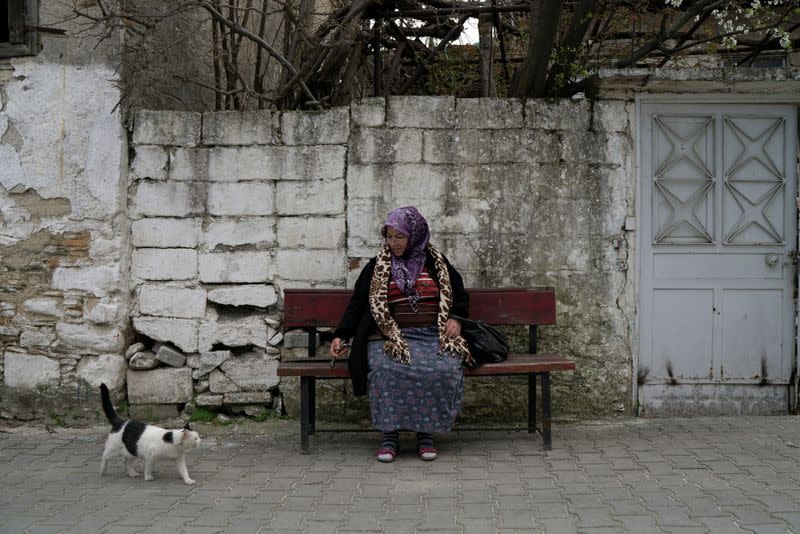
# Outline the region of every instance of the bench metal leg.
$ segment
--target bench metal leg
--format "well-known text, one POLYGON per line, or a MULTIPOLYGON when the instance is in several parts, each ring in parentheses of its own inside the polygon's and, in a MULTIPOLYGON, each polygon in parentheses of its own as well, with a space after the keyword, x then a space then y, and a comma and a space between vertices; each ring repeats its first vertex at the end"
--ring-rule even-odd
POLYGON ((312 383, 309 389, 309 435, 315 435, 316 413, 316 393, 315 380, 316 379, 312 378, 312 383))
POLYGON ((551 423, 550 385, 550 376, 549 372, 544 372, 542 375, 542 383, 541 387, 542 391, 542 424, 543 450, 548 451, 552 450, 551 423))
POLYGON ((300 389, 301 429, 301 453, 307 453, 309 446, 309 436, 312 432, 313 424, 313 406, 315 385, 315 381, 314 377, 308 377, 304 376, 300 378, 300 389))
POLYGON ((537 431, 536 424, 536 385, 537 373, 528 373, 528 433, 534 433, 537 431))

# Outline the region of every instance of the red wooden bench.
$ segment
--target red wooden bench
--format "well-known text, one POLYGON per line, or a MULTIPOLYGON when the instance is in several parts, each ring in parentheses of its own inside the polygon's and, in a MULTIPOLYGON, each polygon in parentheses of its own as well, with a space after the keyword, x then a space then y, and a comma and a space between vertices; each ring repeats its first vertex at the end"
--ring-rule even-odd
MULTIPOLYGON (((465 376, 528 375, 528 432, 541 432, 544 450, 552 450, 550 372, 575 369, 575 362, 556 354, 537 354, 537 326, 541 324, 556 324, 554 289, 524 288, 501 288, 497 289, 468 289, 470 297, 470 317, 495 325, 529 325, 529 341, 528 354, 510 354, 506 362, 485 364, 476 369, 465 369, 465 376), (536 391, 537 378, 541 378, 541 428, 537 427, 536 391)), ((307 453, 310 437, 317 431, 315 423, 315 379, 345 379, 350 377, 346 359, 338 359, 332 368, 329 358, 321 361, 315 357, 317 328, 337 326, 351 296, 351 290, 331 289, 286 289, 284 293, 284 327, 289 328, 303 328, 309 332, 308 359, 283 360, 278 367, 277 376, 300 376, 301 450, 307 453)), ((493 430, 489 428, 470 428, 470 430, 493 430)))

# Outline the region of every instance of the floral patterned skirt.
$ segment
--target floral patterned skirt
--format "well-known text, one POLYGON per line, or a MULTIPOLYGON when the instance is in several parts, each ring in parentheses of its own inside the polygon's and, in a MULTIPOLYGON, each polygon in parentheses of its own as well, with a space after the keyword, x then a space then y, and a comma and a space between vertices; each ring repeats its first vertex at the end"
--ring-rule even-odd
POLYGON ((369 341, 368 346, 368 360, 369 364, 368 387, 373 426, 380 431, 404 430, 433 433, 450 430, 462 406, 464 377, 461 359, 450 351, 438 357, 439 341, 436 327, 414 327, 400 330, 410 347, 412 364, 406 365, 386 356, 383 349, 384 340, 369 341))

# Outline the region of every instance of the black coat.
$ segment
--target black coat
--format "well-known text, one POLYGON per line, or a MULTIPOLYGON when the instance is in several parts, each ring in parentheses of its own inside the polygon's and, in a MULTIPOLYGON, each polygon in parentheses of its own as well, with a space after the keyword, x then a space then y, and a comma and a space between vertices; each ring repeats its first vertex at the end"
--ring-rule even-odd
MULTIPOLYGON (((367 395, 367 378, 368 370, 367 345, 369 334, 377 328, 377 324, 371 313, 369 303, 369 289, 377 258, 372 258, 362 270, 355 284, 352 297, 343 315, 341 322, 334 332, 334 336, 344 339, 352 339, 348 362, 355 396, 367 395)), ((445 256, 444 260, 449 272, 453 298, 450 311, 450 316, 468 317, 469 303, 469 296, 464 287, 462 278, 445 256)), ((427 251, 425 264, 430 274, 439 283, 440 279, 432 255, 427 251)))

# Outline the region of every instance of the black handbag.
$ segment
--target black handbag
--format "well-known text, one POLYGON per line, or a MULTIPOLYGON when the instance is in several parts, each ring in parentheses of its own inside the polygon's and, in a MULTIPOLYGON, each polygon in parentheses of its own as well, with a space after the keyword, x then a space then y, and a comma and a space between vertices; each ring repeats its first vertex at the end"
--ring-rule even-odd
POLYGON ((477 367, 484 363, 495 363, 505 361, 510 351, 510 345, 508 340, 502 331, 479 320, 475 320, 452 316, 461 322, 461 335, 467 341, 472 355, 475 362, 473 368, 477 367))

